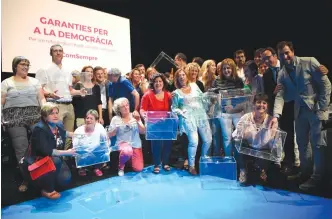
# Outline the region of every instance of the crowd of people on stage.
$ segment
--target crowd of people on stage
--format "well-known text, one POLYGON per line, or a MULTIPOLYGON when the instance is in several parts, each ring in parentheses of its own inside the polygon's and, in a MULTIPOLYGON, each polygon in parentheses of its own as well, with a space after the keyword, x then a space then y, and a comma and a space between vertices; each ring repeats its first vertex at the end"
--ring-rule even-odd
MULTIPOLYGON (((13 76, 1 82, 2 123, 11 138, 17 161, 24 180, 18 189, 22 192, 27 191, 29 182, 38 187, 45 198, 56 199, 62 196, 56 190, 57 186, 67 185, 71 180, 71 175, 74 170, 81 176, 87 175, 87 169, 91 169, 96 176, 100 176, 112 165, 117 165, 118 175, 123 177, 125 165, 131 165, 133 171, 141 172, 144 166, 143 148, 150 143, 154 174, 171 170, 170 155, 174 140, 145 140, 146 124, 146 115, 148 111, 173 112, 178 116, 179 137, 176 141, 181 144, 184 152, 183 168, 193 175, 198 174, 195 162, 197 148, 201 146, 201 156, 235 156, 239 168, 238 180, 241 185, 247 185, 249 172, 247 164, 249 160, 256 160, 259 167, 259 176, 264 183, 268 180, 267 173, 271 164, 292 180, 297 179, 301 182, 299 186, 301 190, 315 189, 332 178, 327 172, 327 160, 332 159, 332 155, 327 153, 327 132, 331 92, 331 84, 328 78, 328 69, 313 57, 297 57, 292 42, 282 41, 274 48, 270 47, 257 49, 254 53, 254 60, 246 60, 246 53, 242 50, 237 50, 232 58, 227 58, 219 62, 194 57, 190 63, 184 53, 177 53, 174 58, 175 69, 168 72, 159 72, 156 68, 138 64, 129 73, 125 73, 116 68, 106 68, 99 66, 85 66, 80 70, 73 70, 62 64, 64 49, 61 45, 52 45, 49 52, 52 60, 48 66, 37 71, 34 79, 28 76, 30 62, 27 57, 17 56, 12 61, 13 76), (105 136, 111 143, 119 146, 119 163, 108 162, 86 167, 75 168, 67 164, 68 157, 76 157, 78 152, 73 148, 72 137, 76 134, 83 134, 89 136, 105 136), (273 130, 281 129, 287 133, 283 154, 278 163, 238 153, 234 146, 234 140, 244 136, 253 136, 262 128, 273 130), (219 102, 223 107, 220 114, 211 118, 204 106, 202 95, 208 93, 218 93, 235 89, 242 89, 250 92, 253 97, 249 111, 243 104, 219 102), (47 170, 42 170, 39 165, 45 165, 49 165, 47 170), (106 126, 114 127, 106 131, 106 126), (40 159, 48 157, 52 159, 40 159)), ((252 147, 259 150, 264 150, 270 138, 265 133, 252 147)))

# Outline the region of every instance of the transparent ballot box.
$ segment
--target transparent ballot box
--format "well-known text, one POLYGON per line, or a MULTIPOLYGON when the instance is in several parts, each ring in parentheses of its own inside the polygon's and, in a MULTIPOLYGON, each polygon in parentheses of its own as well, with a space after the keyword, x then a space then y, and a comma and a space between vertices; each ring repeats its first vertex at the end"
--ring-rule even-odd
POLYGON ((135 121, 128 123, 122 123, 122 121, 118 121, 120 123, 112 124, 106 127, 106 131, 109 137, 115 137, 115 142, 112 142, 111 147, 110 146, 111 151, 116 151, 125 149, 127 147, 131 147, 137 145, 141 145, 141 141, 139 135, 139 131, 137 122, 135 121))
POLYGON ((238 135, 234 138, 235 142, 235 147, 239 153, 259 158, 276 162, 280 162, 282 158, 283 147, 286 139, 287 133, 279 129, 265 127, 259 128, 255 127, 251 122, 247 122, 242 126, 238 128, 238 135))
POLYGON ((176 63, 175 62, 172 58, 162 51, 153 62, 150 66, 150 67, 154 68, 159 72, 161 73, 170 72, 173 70, 171 69, 176 69, 177 67, 176 63))
POLYGON ((230 89, 228 90, 220 90, 219 92, 221 96, 221 111, 224 113, 238 113, 242 112, 245 113, 252 112, 252 107, 253 95, 249 89, 230 89))
POLYGON ((221 96, 222 95, 209 92, 201 94, 198 96, 186 96, 177 100, 179 107, 178 109, 174 109, 174 112, 181 116, 185 119, 198 121, 205 120, 205 121, 210 119, 219 118, 221 115, 221 96))
POLYGON ((147 111, 146 114, 146 121, 145 119, 146 127, 146 140, 176 140, 177 138, 178 119, 176 114, 172 112, 164 111, 147 111))
POLYGON ((92 85, 92 83, 93 73, 87 72, 81 72, 80 75, 81 89, 84 89, 85 91, 85 95, 91 95, 93 94, 92 89, 92 87, 90 88, 85 87, 85 84, 89 84, 92 85))
POLYGON ((219 118, 220 117, 222 112, 221 103, 221 95, 216 93, 210 92, 205 92, 207 93, 203 93, 201 99, 202 97, 202 103, 207 115, 209 119, 219 118))
POLYGON ((108 162, 110 161, 110 151, 108 138, 109 137, 98 134, 88 135, 90 134, 74 134, 73 139, 72 137, 73 147, 75 150, 77 155, 75 158, 77 168, 108 162))
POLYGON ((200 177, 201 185, 202 189, 210 190, 223 189, 238 189, 237 180, 237 166, 234 157, 218 157, 220 156, 212 157, 203 157, 203 155, 200 159, 200 177))

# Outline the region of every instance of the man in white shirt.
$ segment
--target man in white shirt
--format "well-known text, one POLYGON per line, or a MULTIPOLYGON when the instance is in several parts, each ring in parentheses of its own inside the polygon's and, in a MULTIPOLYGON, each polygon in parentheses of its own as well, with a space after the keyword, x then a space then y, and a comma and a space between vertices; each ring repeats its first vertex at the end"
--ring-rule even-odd
MULTIPOLYGON (((52 58, 52 62, 49 66, 44 69, 39 69, 36 73, 35 78, 39 80, 44 92, 44 96, 48 102, 54 102, 58 104, 59 108, 59 117, 63 122, 64 126, 67 131, 74 132, 74 126, 75 116, 72 101, 72 95, 84 95, 84 91, 76 90, 72 88, 72 77, 70 71, 66 70, 62 65, 63 53, 64 55, 63 49, 61 45, 55 44, 50 47, 50 55, 52 58)), ((68 141, 66 144, 66 148, 70 147, 68 141)))

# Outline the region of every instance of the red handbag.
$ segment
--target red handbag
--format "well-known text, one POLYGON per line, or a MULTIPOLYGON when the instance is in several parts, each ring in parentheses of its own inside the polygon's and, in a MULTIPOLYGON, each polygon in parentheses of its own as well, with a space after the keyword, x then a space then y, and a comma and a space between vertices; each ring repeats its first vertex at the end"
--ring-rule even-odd
MULTIPOLYGON (((54 172, 56 169, 56 168, 52 159, 50 156, 47 156, 42 158, 40 157, 36 157, 36 159, 32 162, 27 162, 31 165, 28 166, 28 170, 30 173, 31 179, 34 180, 35 180, 44 175, 50 172, 54 172)), ((31 145, 30 143, 28 148, 29 152, 29 157, 32 158, 30 157, 31 153, 31 145)), ((57 135, 56 133, 56 137, 57 139, 57 135)))
POLYGON ((31 179, 34 180, 38 179, 41 176, 45 175, 46 173, 53 172, 56 170, 54 163, 50 156, 47 156, 43 158, 34 162, 34 163, 28 166, 28 169, 30 173, 31 179))

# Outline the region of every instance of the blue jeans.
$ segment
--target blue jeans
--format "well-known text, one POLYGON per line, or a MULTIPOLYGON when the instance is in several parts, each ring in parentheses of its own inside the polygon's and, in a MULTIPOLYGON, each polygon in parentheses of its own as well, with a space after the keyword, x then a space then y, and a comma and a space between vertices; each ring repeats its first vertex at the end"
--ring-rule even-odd
POLYGON ((201 120, 196 123, 192 121, 184 121, 184 128, 186 133, 188 137, 189 144, 188 145, 188 160, 189 166, 194 167, 195 165, 195 158, 197 150, 199 138, 198 137, 198 133, 199 133, 202 139, 202 151, 201 156, 207 156, 212 142, 212 136, 210 127, 209 122, 208 120, 201 120))
POLYGON ((222 139, 224 147, 225 156, 232 156, 232 133, 234 129, 233 126, 236 127, 236 126, 243 114, 241 113, 229 114, 223 113, 221 118, 219 118, 219 120, 221 127, 222 139))
POLYGON ((214 156, 221 156, 221 150, 222 144, 221 137, 220 132, 221 134, 221 128, 220 123, 218 118, 212 118, 214 119, 210 119, 210 125, 212 133, 212 150, 211 155, 214 156))
POLYGON ((152 152, 153 160, 154 165, 157 166, 163 163, 163 165, 169 165, 169 159, 171 151, 172 144, 172 140, 151 140, 151 148, 152 152))

